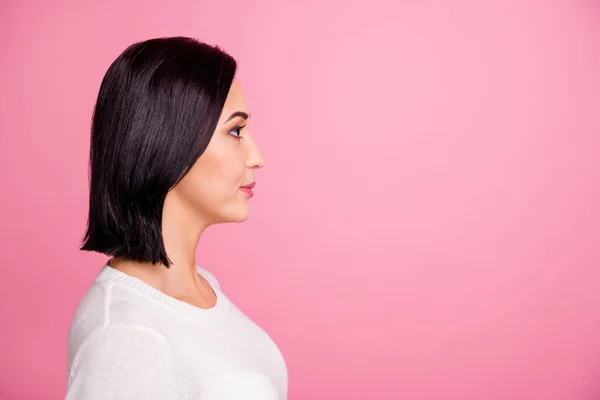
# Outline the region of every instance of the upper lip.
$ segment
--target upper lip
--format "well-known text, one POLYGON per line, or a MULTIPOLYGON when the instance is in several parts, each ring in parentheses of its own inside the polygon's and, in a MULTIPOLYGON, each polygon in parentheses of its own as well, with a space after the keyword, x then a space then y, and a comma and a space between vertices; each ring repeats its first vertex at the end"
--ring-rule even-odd
POLYGON ((251 183, 247 185, 241 187, 243 188, 247 188, 250 189, 255 188, 253 187, 257 184, 254 182, 251 183))

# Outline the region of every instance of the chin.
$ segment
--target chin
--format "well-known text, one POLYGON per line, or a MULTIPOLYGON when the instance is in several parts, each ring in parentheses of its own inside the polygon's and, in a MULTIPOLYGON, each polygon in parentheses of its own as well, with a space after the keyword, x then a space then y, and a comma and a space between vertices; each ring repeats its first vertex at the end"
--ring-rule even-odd
POLYGON ((248 214, 246 214, 242 216, 240 214, 240 216, 236 218, 231 220, 231 222, 237 223, 241 223, 246 221, 248 218, 248 214))
POLYGON ((239 223, 243 222, 247 220, 249 216, 249 210, 247 206, 245 207, 240 207, 234 210, 230 210, 227 214, 223 216, 222 221, 228 223, 239 223))

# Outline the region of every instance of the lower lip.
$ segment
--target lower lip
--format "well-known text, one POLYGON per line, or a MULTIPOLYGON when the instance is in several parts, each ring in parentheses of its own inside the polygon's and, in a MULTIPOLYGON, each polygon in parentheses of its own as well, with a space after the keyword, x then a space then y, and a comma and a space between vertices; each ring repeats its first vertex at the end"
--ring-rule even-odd
POLYGON ((251 198, 253 197, 253 193, 252 189, 248 188, 240 188, 240 190, 246 194, 249 198, 251 198))

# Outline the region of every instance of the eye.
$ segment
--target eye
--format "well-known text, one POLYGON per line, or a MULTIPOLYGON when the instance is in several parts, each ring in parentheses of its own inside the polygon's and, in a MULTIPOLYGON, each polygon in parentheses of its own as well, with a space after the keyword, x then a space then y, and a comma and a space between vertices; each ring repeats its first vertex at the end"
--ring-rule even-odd
POLYGON ((241 126, 237 125, 239 126, 237 126, 229 131, 229 133, 230 133, 236 137, 238 137, 239 138, 241 134, 241 130, 247 125, 241 126))

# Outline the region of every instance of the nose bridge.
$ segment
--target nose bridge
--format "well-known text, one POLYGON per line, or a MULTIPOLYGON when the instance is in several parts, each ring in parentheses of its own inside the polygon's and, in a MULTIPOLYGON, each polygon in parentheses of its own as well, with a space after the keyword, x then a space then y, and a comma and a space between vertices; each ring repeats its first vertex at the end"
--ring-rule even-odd
POLYGON ((248 145, 248 155, 247 164, 249 168, 262 168, 264 164, 264 160, 262 155, 255 140, 249 135, 246 137, 248 145))

